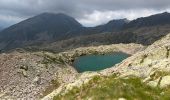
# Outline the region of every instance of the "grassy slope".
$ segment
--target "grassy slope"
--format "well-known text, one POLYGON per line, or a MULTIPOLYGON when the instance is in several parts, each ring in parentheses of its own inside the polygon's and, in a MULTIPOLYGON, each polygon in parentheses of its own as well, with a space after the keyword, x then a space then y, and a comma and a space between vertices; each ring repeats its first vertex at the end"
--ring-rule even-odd
POLYGON ((54 100, 75 100, 75 98, 79 100, 81 99, 88 100, 86 99, 99 100, 116 100, 119 98, 125 98, 128 100, 166 100, 170 100, 170 95, 169 97, 170 91, 170 89, 164 89, 156 88, 152 88, 145 84, 141 82, 141 79, 134 77, 133 77, 126 79, 118 79, 113 76, 107 77, 102 77, 96 76, 87 84, 85 84, 80 88, 75 87, 67 93, 63 95, 61 95, 61 94, 54 97, 54 100))

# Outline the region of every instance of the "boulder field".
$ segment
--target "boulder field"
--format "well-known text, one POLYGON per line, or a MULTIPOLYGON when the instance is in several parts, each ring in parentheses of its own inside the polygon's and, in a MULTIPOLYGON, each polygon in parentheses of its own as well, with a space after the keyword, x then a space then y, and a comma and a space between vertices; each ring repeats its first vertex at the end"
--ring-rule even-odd
MULTIPOLYGON (((72 83, 73 83, 81 77, 82 77, 82 74, 77 72, 73 67, 74 66, 71 66, 73 61, 78 57, 83 55, 94 54, 103 54, 113 52, 123 52, 129 54, 133 54, 139 51, 141 51, 145 49, 145 47, 139 44, 114 44, 112 45, 108 45, 85 47, 81 47, 76 49, 70 50, 64 52, 58 53, 44 52, 46 51, 33 52, 23 51, 19 49, 15 51, 8 53, 4 53, 0 54, 0 86, 0 99, 20 99, 25 100, 29 99, 34 100, 42 98, 49 94, 54 90, 55 92, 55 89, 59 89, 67 84, 72 83)), ((92 74, 89 74, 90 76, 88 74, 84 76, 89 78, 92 74)))

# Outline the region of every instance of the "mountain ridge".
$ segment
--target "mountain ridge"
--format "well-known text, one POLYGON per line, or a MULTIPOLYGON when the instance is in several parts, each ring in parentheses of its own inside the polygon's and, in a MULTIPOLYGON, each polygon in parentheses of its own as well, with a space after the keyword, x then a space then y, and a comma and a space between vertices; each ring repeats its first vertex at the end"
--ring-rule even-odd
POLYGON ((25 41, 25 42, 28 41, 50 41, 61 38, 63 36, 69 32, 75 31, 77 29, 82 27, 80 23, 79 23, 74 19, 73 18, 63 14, 56 14, 44 13, 28 19, 27 19, 21 22, 3 30, 0 33, 0 43, 5 42, 7 43, 5 48, 9 49, 11 48, 20 47, 21 44, 25 41), (9 44, 12 42, 14 44, 9 44))
MULTIPOLYGON (((161 27, 166 25, 170 26, 170 13, 166 12, 165 12, 163 13, 162 13, 146 17, 139 18, 131 21, 129 21, 126 19, 112 20, 105 24, 94 27, 85 27, 82 25, 72 17, 69 16, 65 14, 60 13, 56 14, 50 13, 43 13, 23 21, 10 27, 5 29, 0 32, 0 49, 5 51, 17 48, 22 48, 28 46, 35 45, 39 45, 45 43, 50 43, 63 40, 66 40, 73 37, 103 33, 108 32, 113 33, 113 37, 115 33, 116 34, 115 36, 120 33, 119 38, 122 34, 121 33, 126 33, 126 35, 125 36, 134 34, 135 35, 131 37, 136 37, 136 40, 132 41, 134 43, 140 43, 145 45, 152 44, 155 40, 159 39, 163 36, 165 36, 169 31, 170 33, 170 28, 169 30, 167 29, 164 33, 164 28, 161 27), (149 32, 144 29, 147 29, 149 26, 151 33, 147 33, 149 32), (147 40, 149 39, 147 38, 151 39, 153 40, 147 40)), ((122 44, 122 41, 118 42, 122 44)), ((79 43, 81 44, 81 40, 79 43)), ((123 41, 124 43, 127 41, 123 41)), ((128 42, 126 43, 129 43, 129 39, 128 42)), ((122 37, 123 38, 124 34, 122 37)))
POLYGON ((161 13, 145 17, 141 17, 131 21, 123 27, 126 29, 129 28, 135 28, 150 26, 161 25, 170 24, 170 13, 166 12, 162 12, 164 13, 161 13))

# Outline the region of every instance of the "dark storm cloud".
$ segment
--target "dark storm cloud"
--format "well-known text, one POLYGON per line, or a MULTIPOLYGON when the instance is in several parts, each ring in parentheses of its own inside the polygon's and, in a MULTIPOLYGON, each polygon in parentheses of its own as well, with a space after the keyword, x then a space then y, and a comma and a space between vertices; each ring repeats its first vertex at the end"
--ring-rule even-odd
MULTIPOLYGON (((83 20, 82 23, 86 21, 87 22, 89 21, 90 23, 90 17, 87 15, 95 15, 98 13, 98 15, 102 15, 102 11, 106 13, 112 11, 113 12, 112 15, 116 15, 118 12, 119 11, 123 12, 137 10, 146 9, 154 11, 161 11, 166 10, 170 8, 170 0, 0 0, 0 21, 4 22, 7 21, 7 23, 14 23, 22 20, 35 15, 45 12, 52 12, 57 13, 61 12, 67 14, 76 18, 77 19, 83 20), (96 14, 93 13, 97 12, 96 14)), ((125 17, 126 14, 120 14, 120 16, 125 17)), ((133 14, 135 15, 133 16, 139 16, 137 15, 133 14)), ((133 15, 132 13, 131 17, 133 15)))

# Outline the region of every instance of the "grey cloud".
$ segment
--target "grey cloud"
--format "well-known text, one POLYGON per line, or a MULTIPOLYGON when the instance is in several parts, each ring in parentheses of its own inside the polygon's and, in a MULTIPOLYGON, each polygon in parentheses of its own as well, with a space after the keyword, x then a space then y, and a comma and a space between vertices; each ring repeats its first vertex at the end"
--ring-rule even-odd
POLYGON ((89 14, 94 13, 92 12, 96 10, 99 11, 115 11, 122 10, 145 9, 160 10, 169 9, 170 7, 170 0, 0 0, 0 15, 3 16, 9 16, 17 18, 19 17, 21 20, 44 12, 52 12, 57 13, 61 12, 77 18, 77 19, 84 18, 85 18, 85 14, 89 14))

